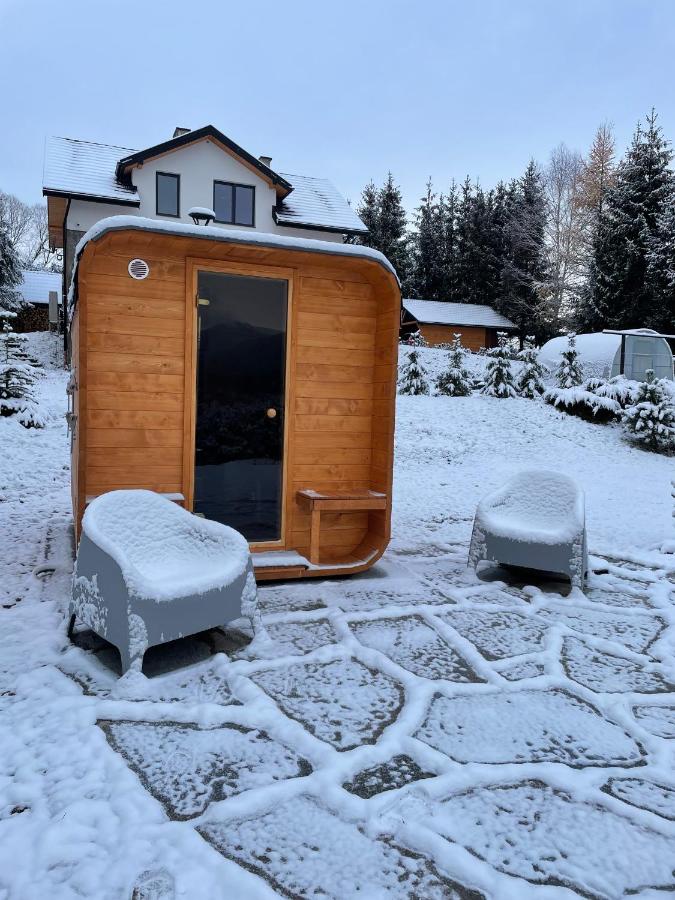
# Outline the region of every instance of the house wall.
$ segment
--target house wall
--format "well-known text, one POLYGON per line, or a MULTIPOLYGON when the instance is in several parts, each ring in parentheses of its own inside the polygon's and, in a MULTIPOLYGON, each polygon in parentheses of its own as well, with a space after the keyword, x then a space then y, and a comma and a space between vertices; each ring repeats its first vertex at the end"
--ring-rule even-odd
MULTIPOLYGON (((68 215, 67 228, 76 231, 85 232, 102 218, 115 215, 138 215, 173 222, 179 221, 192 224, 187 210, 195 206, 213 208, 213 183, 217 180, 255 186, 255 225, 252 230, 298 237, 306 237, 342 243, 342 235, 318 230, 281 227, 274 222, 272 211, 276 201, 276 191, 261 177, 210 140, 205 139, 147 162, 132 171, 132 179, 141 198, 140 207, 117 205, 76 199, 72 201, 68 215), (163 172, 180 175, 180 218, 156 215, 156 172, 163 172)), ((214 222, 216 226, 226 229, 246 230, 246 226, 221 224, 214 222)))
POLYGON ((284 505, 285 542, 277 547, 309 556, 311 513, 298 501, 297 492, 303 489, 335 491, 378 490, 388 497, 386 510, 322 513, 321 564, 345 565, 334 574, 362 569, 382 553, 389 539, 400 292, 394 276, 377 263, 293 250, 255 247, 129 230, 112 232, 87 245, 78 269, 78 297, 73 354, 79 390, 74 402, 80 418, 73 458, 74 510, 78 524, 88 498, 116 488, 146 488, 164 493, 181 493, 191 509, 194 466, 194 417, 196 318, 191 257, 198 258, 197 268, 246 266, 263 275, 273 266, 289 271, 290 303, 287 375, 284 505), (138 255, 150 262, 150 276, 141 282, 128 277, 127 262, 138 255))
POLYGON ((437 346, 441 344, 449 344, 453 339, 455 334, 460 334, 462 346, 466 349, 475 352, 483 348, 493 346, 488 329, 482 327, 451 325, 419 324, 420 331, 427 342, 431 346, 437 346))

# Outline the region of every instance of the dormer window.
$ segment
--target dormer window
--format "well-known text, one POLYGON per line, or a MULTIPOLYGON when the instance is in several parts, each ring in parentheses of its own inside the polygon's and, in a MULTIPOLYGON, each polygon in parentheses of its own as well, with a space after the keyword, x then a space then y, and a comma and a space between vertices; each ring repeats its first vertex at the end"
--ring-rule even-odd
POLYGON ((220 223, 253 227, 255 222, 255 190, 253 186, 220 181, 214 181, 214 187, 213 208, 216 214, 215 221, 220 223))
POLYGON ((156 174, 156 214, 160 216, 180 217, 180 176, 177 174, 158 172, 156 174))

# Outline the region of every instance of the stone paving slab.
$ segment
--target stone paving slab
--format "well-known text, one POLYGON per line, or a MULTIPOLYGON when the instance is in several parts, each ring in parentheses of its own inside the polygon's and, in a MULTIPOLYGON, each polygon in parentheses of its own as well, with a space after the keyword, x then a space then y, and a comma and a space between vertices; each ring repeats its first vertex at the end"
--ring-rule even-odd
POLYGON ((208 823, 198 829, 205 839, 224 855, 261 876, 278 892, 287 898, 324 898, 328 900, 342 900, 359 896, 366 900, 484 900, 483 894, 459 884, 437 870, 429 860, 384 838, 369 838, 356 824, 343 820, 311 797, 301 796, 281 803, 261 816, 233 821, 208 823))
POLYGON ((553 624, 562 624, 578 632, 618 643, 637 653, 645 653, 658 638, 666 627, 665 621, 657 616, 637 613, 630 615, 569 606, 561 607, 546 607, 539 611, 539 616, 553 624))
POLYGON ((425 771, 411 758, 404 754, 400 754, 381 764, 364 769, 355 776, 351 782, 344 783, 343 787, 349 792, 366 799, 385 791, 397 789, 414 782, 435 777, 436 773, 425 771))
POLYGON ((534 883, 565 886, 586 897, 610 900, 648 888, 671 890, 675 887, 675 839, 648 828, 597 804, 573 800, 569 794, 554 789, 541 782, 525 782, 471 790, 445 798, 425 824, 449 840, 460 844, 498 870, 534 883))
POLYGON ((623 729, 607 720, 590 704, 561 689, 538 690, 525 689, 513 692, 447 697, 438 693, 433 699, 425 720, 414 736, 456 761, 463 763, 475 762, 493 764, 514 763, 559 762, 575 768, 612 765, 628 767, 643 764, 644 751, 623 729))
POLYGON ((618 798, 628 804, 641 809, 649 811, 666 819, 675 821, 675 787, 661 784, 648 779, 636 778, 611 778, 601 789, 607 793, 618 798))
POLYGON ((668 739, 675 739, 675 704, 667 705, 646 705, 637 705, 633 707, 633 714, 640 725, 656 736, 668 739))
POLYGON ((328 644, 334 643, 337 639, 334 629, 328 621, 324 619, 316 622, 302 623, 274 623, 266 626, 267 633, 278 649, 279 655, 303 655, 328 644))
POLYGON ((568 637, 563 640, 562 651, 562 664, 566 675, 574 681, 596 692, 619 693, 627 692, 648 693, 667 693, 675 690, 675 686, 668 682, 658 669, 652 667, 648 669, 629 659, 597 650, 579 639, 568 637))
POLYGON ((363 743, 374 743, 385 728, 394 722, 403 704, 403 692, 399 683, 378 671, 370 669, 353 659, 343 659, 332 662, 297 664, 277 669, 264 670, 251 676, 252 680, 275 700, 284 713, 302 724, 312 734, 342 751, 354 748, 363 743))
POLYGON ((440 614, 440 618, 452 627, 463 637, 472 642, 484 657, 489 660, 496 660, 542 650, 547 629, 546 624, 518 612, 475 609, 459 609, 440 614))
POLYGON ((479 682, 483 681, 464 658, 453 648, 430 626, 420 616, 405 616, 398 618, 390 618, 350 623, 350 628, 361 643, 370 648, 380 651, 399 665, 416 675, 431 679, 443 679, 455 682, 479 682))
POLYGON ((266 787, 276 781, 309 774, 312 766, 294 751, 271 739, 263 731, 246 729, 233 725, 204 729, 185 724, 125 721, 121 722, 98 721, 112 747, 123 756, 151 794, 162 803, 171 819, 188 819, 203 813, 210 801, 224 799, 252 788, 266 787))
POLYGON ((510 681, 517 681, 529 678, 537 677, 545 674, 545 666, 534 660, 527 660, 505 668, 500 669, 498 673, 510 681))

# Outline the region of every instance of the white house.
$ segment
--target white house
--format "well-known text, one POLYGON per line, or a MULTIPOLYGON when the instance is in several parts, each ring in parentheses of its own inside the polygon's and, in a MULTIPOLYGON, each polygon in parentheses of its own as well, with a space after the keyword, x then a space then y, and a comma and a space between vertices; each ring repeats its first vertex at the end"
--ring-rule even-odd
POLYGON ((278 173, 271 168, 271 157, 251 155, 210 124, 197 130, 176 128, 171 139, 141 151, 55 136, 47 140, 42 193, 47 197, 50 245, 64 250, 65 285, 69 282, 75 246, 83 234, 96 222, 111 215, 132 214, 165 220, 192 223, 188 211, 195 206, 214 210, 215 224, 225 228, 245 229, 343 242, 346 237, 367 233, 366 227, 332 183, 326 179, 278 173))

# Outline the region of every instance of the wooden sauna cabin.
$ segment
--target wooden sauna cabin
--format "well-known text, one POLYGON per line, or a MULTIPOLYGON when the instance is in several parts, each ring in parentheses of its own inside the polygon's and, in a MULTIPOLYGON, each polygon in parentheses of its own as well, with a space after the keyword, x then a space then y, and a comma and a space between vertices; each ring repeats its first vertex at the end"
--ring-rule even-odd
POLYGON ((268 234, 162 222, 133 216, 117 216, 101 221, 79 242, 70 297, 72 468, 72 495, 77 534, 86 504, 99 494, 119 488, 147 488, 165 495, 193 512, 232 525, 249 539, 258 579, 343 575, 367 569, 382 555, 390 536, 394 426, 400 298, 397 276, 384 256, 368 248, 268 234))

